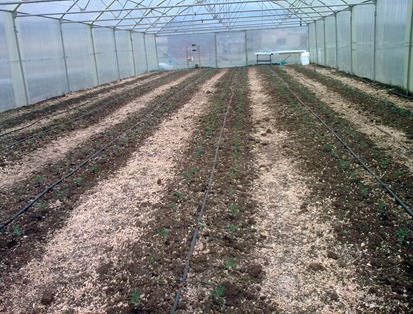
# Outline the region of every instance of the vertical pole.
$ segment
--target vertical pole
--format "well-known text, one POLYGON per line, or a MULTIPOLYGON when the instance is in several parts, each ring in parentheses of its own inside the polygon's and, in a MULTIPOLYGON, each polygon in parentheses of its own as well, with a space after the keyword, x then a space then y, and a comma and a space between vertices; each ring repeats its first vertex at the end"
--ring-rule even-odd
POLYGON ((156 59, 157 69, 159 72, 160 67, 159 69, 159 64, 158 49, 156 40, 156 36, 153 37, 154 43, 155 51, 156 59))
POLYGON ((198 54, 199 64, 199 68, 202 68, 201 63, 201 56, 200 45, 196 46, 198 47, 198 54))
POLYGON ((215 43, 215 58, 216 68, 218 68, 218 61, 217 46, 217 33, 214 33, 215 43))
POLYGON ((244 33, 245 47, 246 66, 248 66, 248 53, 247 38, 247 32, 245 29, 244 33))
POLYGON ((353 63, 353 6, 350 6, 350 73, 353 74, 354 74, 353 63))
MULTIPOLYGON (((25 98, 26 104, 29 104, 29 93, 24 70, 20 45, 18 33, 16 22, 16 13, 15 10, 12 14, 12 20, 14 33, 14 37, 16 45, 17 55, 18 56, 20 72, 22 80, 23 88, 24 86, 25 98)), ((15 82, 13 82, 14 86, 15 82)))
POLYGON ((335 39, 336 41, 335 46, 336 50, 335 48, 335 54, 336 64, 335 66, 337 70, 339 66, 338 57, 338 30, 337 32, 338 24, 337 19, 337 15, 335 12, 334 16, 335 20, 335 39))
POLYGON ((373 45, 373 81, 376 81, 376 70, 377 48, 377 2, 374 2, 374 30, 373 28, 374 33, 373 40, 374 40, 373 45))
POLYGON ((148 58, 147 54, 146 41, 146 36, 143 32, 143 40, 144 46, 145 58, 146 68, 146 72, 149 72, 148 58))
POLYGON ((318 42, 317 38, 318 40, 317 31, 317 23, 315 20, 314 24, 315 28, 314 26, 315 32, 315 43, 316 59, 316 63, 319 64, 318 48, 318 45, 317 40, 318 42))
POLYGON ((134 76, 138 75, 137 74, 136 62, 135 57, 134 45, 133 36, 133 32, 131 29, 130 34, 130 38, 131 48, 132 58, 133 66, 134 76))
POLYGON ((322 19, 323 23, 323 30, 324 44, 324 48, 323 46, 324 52, 324 65, 327 66, 327 51, 326 34, 326 22, 325 18, 322 19))
POLYGON ((113 38, 115 50, 115 54, 117 67, 118 77, 119 81, 121 78, 120 69, 118 53, 117 43, 116 41, 115 28, 111 29, 113 30, 113 38))
POLYGON ((63 56, 65 71, 66 83, 68 93, 71 89, 70 88, 70 84, 68 72, 67 59, 64 42, 63 36, 62 25, 62 21, 60 18, 59 22, 59 26, 61 41, 63 56))
POLYGON ((93 52, 94 61, 95 69, 96 79, 97 85, 100 85, 99 72, 98 64, 97 61, 96 50, 94 38, 93 31, 93 25, 90 25, 90 30, 91 40, 93 52))
POLYGON ((411 80, 413 63, 412 61, 413 45, 413 1, 408 1, 406 24, 406 33, 405 48, 406 46, 405 53, 405 76, 404 83, 406 91, 407 96, 412 89, 410 89, 410 85, 412 84, 411 80))

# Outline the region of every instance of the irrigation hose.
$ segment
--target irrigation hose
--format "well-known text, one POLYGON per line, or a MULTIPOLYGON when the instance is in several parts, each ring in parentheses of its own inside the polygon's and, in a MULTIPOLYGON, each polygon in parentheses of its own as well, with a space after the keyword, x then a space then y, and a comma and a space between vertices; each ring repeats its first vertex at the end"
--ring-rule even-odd
POLYGON ((411 208, 401 200, 399 196, 395 194, 395 193, 386 183, 382 181, 380 177, 373 172, 367 165, 349 146, 331 127, 327 125, 327 123, 299 98, 297 94, 292 91, 287 82, 286 81, 286 86, 289 91, 296 97, 301 104, 303 106, 314 116, 330 131, 343 146, 343 147, 349 151, 352 156, 356 159, 358 163, 362 165, 365 170, 377 181, 378 181, 382 188, 389 194, 393 197, 397 204, 399 204, 406 212, 408 214, 413 218, 413 212, 411 208))
MULTIPOLYGON (((0 225, 0 230, 3 230, 11 223, 17 218, 27 211, 42 197, 47 193, 66 179, 70 177, 77 172, 92 160, 104 151, 115 142, 122 137, 127 135, 136 129, 140 125, 145 122, 144 119, 148 118, 162 108, 165 102, 163 102, 157 106, 151 111, 143 116, 138 122, 128 129, 117 136, 105 145, 97 150, 74 168, 65 175, 47 187, 31 201, 23 208, 16 213, 10 217, 0 225)), ((196 84, 196 80, 195 80, 193 84, 196 84)))
POLYGON ((212 168, 209 177, 207 187, 205 191, 204 198, 201 206, 199 212, 190 247, 186 260, 185 265, 184 272, 180 280, 179 288, 176 295, 173 306, 172 307, 170 313, 174 314, 176 310, 186 282, 189 272, 191 259, 194 251, 200 227, 203 223, 202 222, 203 213, 207 203, 214 175, 218 162, 218 157, 223 135, 227 120, 227 118, 231 105, 235 93, 231 90, 231 97, 228 103, 227 109, 224 115, 224 119, 223 124, 221 128, 220 134, 216 144, 214 159, 212 164, 212 168))

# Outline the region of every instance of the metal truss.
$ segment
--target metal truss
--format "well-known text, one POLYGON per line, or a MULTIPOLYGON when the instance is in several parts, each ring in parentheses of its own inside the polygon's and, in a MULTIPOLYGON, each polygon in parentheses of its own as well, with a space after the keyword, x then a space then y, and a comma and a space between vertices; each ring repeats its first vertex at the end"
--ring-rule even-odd
POLYGON ((95 26, 108 27, 158 35, 229 31, 306 26, 309 23, 339 11, 348 10, 352 5, 372 3, 376 0, 248 0, 244 1, 236 0, 0 0, 0 10, 14 12, 15 16, 23 18, 36 17, 46 17, 60 20, 64 23, 78 22, 95 26))

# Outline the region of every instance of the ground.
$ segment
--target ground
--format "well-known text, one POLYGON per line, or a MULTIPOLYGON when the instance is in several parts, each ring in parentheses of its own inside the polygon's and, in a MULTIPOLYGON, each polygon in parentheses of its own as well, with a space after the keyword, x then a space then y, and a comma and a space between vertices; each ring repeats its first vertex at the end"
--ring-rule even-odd
POLYGON ((147 313, 298 313, 410 313, 413 309, 413 222, 409 212, 413 203, 413 101, 391 92, 390 88, 363 81, 333 70, 312 66, 265 66, 223 69, 203 69, 152 73, 78 92, 0 114, 0 215, 2 227, 0 235, 0 311, 6 313, 147 313))

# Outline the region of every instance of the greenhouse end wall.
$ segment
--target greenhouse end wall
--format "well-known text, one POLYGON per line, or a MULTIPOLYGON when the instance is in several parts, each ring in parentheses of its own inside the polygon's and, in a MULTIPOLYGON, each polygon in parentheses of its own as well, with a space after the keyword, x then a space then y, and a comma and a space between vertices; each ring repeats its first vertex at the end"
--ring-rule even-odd
POLYGON ((111 28, 93 27, 89 25, 73 22, 65 22, 55 19, 40 17, 15 17, 9 12, 0 12, 0 112, 30 104, 52 97, 87 88, 154 70, 158 70, 158 63, 154 35, 150 35, 111 28))
POLYGON ((413 17, 412 0, 396 0, 390 1, 379 0, 374 4, 355 5, 350 10, 342 11, 317 21, 309 25, 309 40, 310 62, 330 67, 365 78, 399 87, 413 94, 413 53, 412 44, 413 34, 412 21, 413 17))

